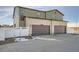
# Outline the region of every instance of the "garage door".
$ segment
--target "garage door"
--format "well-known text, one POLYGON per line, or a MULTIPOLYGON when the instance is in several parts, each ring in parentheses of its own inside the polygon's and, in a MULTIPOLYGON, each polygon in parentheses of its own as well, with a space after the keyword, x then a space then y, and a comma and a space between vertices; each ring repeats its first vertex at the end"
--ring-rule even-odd
POLYGON ((66 33, 66 26, 54 26, 54 33, 58 34, 62 34, 66 33))
POLYGON ((49 35, 50 33, 50 26, 46 25, 32 25, 32 35, 49 35))

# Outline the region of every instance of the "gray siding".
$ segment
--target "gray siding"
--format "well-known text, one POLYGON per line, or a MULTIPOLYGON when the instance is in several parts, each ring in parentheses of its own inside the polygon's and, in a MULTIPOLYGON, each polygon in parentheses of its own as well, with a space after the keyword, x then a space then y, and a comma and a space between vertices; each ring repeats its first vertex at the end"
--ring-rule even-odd
POLYGON ((21 15, 29 17, 41 18, 45 18, 45 12, 37 11, 28 9, 20 8, 20 15, 21 15))
POLYGON ((58 12, 53 10, 54 11, 50 11, 46 12, 46 19, 50 19, 59 20, 63 20, 63 15, 58 12))
POLYGON ((19 9, 20 8, 16 7, 14 13, 14 27, 19 27, 19 21, 20 17, 19 13, 19 9))
POLYGON ((46 12, 46 19, 53 19, 54 18, 53 13, 54 12, 46 12))

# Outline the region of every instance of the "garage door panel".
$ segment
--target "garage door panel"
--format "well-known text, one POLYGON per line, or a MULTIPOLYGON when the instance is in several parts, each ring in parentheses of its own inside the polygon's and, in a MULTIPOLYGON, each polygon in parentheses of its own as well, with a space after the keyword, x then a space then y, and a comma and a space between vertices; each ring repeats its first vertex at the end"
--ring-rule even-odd
POLYGON ((66 33, 66 26, 54 26, 54 33, 60 33, 58 34, 66 33))
POLYGON ((32 25, 32 35, 49 35, 50 33, 50 26, 46 25, 32 25))

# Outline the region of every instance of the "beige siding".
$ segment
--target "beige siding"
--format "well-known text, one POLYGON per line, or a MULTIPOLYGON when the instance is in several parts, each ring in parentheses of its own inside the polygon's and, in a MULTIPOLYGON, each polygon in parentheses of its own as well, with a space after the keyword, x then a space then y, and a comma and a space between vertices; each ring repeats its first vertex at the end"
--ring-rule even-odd
MULTIPOLYGON (((31 28, 30 29, 29 35, 33 34, 32 33, 32 25, 50 25, 51 27, 51 21, 50 20, 38 19, 26 18, 26 26, 31 28)), ((51 29, 50 30, 51 32, 51 29)))
POLYGON ((67 26, 67 22, 59 21, 52 21, 52 25, 62 25, 67 26))
POLYGON ((33 34, 32 33, 32 25, 50 25, 50 34, 53 34, 54 32, 54 26, 57 25, 61 25, 66 26, 68 24, 66 22, 60 21, 54 21, 41 19, 36 19, 30 18, 26 18, 26 26, 30 28, 29 35, 33 34))
POLYGON ((59 21, 52 21, 52 27, 51 25, 52 29, 52 33, 54 33, 54 26, 56 25, 60 25, 67 26, 67 22, 59 21))
POLYGON ((36 25, 50 25, 51 21, 49 20, 39 19, 27 18, 26 19, 26 24, 29 25, 33 25, 31 24, 36 25))

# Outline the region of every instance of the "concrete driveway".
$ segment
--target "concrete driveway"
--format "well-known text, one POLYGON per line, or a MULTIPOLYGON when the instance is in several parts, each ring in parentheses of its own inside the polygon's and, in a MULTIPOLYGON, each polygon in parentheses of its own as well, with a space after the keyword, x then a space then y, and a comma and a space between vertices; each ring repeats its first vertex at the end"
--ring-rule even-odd
POLYGON ((39 36, 35 36, 32 38, 37 40, 31 40, 23 42, 18 42, 4 45, 0 45, 0 52, 79 52, 79 35, 73 35, 65 34, 62 34, 58 35, 51 35, 39 36))

